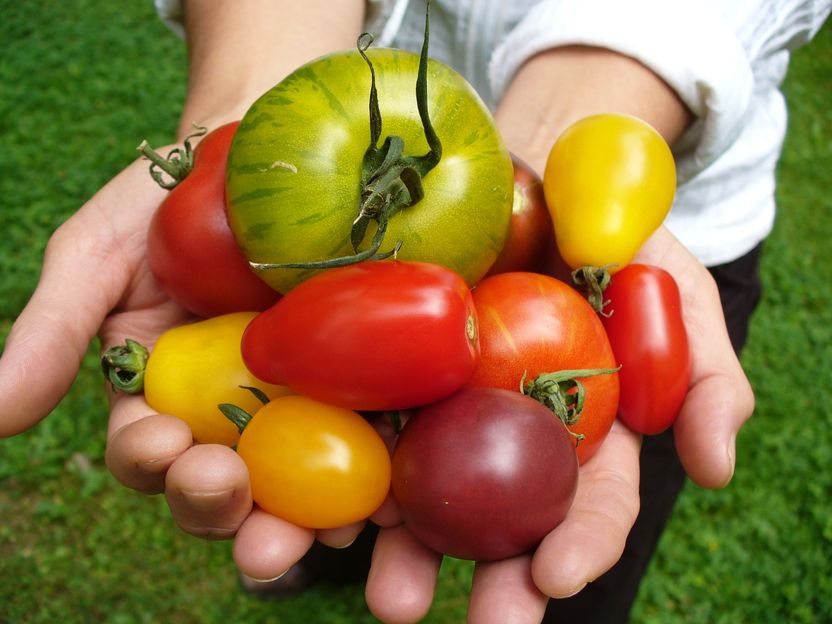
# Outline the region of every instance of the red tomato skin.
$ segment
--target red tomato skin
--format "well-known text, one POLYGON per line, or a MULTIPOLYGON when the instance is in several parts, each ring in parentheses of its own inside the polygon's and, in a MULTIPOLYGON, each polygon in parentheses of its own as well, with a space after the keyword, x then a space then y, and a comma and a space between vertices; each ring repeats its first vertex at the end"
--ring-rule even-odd
POLYGON ((423 543, 436 551, 459 558, 482 561, 499 560, 525 553, 534 547, 567 516, 576 492, 578 465, 571 436, 557 417, 541 404, 519 392, 493 388, 464 388, 448 398, 417 410, 406 423, 395 448, 392 463, 392 490, 407 527, 423 543))
MULTIPOLYGON (((523 377, 529 382, 539 374, 563 370, 616 368, 616 362, 604 328, 598 316, 583 296, 566 283, 549 276, 526 272, 515 272, 492 276, 482 280, 472 293, 479 317, 481 355, 479 364, 467 385, 505 388, 519 391, 523 377)), ((577 444, 579 462, 583 464, 595 454, 608 433, 615 419, 619 397, 619 381, 617 372, 579 379, 586 390, 585 406, 579 422, 569 427, 573 433, 585 435, 577 444)))
POLYGON ((556 248, 554 233, 551 218, 545 202, 542 179, 530 166, 517 156, 512 154, 512 161, 514 168, 514 196, 508 236, 500 254, 487 275, 516 271, 538 271, 547 264, 550 253, 556 248))
POLYGON ((240 122, 233 122, 220 127, 206 135, 194 150, 194 168, 164 199, 151 220, 148 233, 148 258, 150 269, 167 295, 190 312, 206 318, 239 311, 261 311, 273 304, 280 296, 254 273, 236 243, 227 220, 225 200, 225 166, 232 139, 240 122))
POLYGON ((327 270, 312 277, 292 289, 276 304, 253 319, 243 336, 242 349, 244 362, 255 376, 263 380, 277 379, 298 393, 328 404, 351 409, 376 411, 410 408, 443 398, 462 386, 472 373, 479 358, 477 319, 470 290, 460 276, 446 267, 422 262, 386 260, 368 262, 327 270))
POLYGON ((681 298, 677 284, 669 273, 658 267, 641 264, 631 264, 615 274, 604 295, 610 302, 605 309, 610 315, 602 319, 617 360, 621 366, 619 374, 621 382, 618 416, 629 427, 642 434, 653 435, 663 432, 672 425, 678 415, 688 391, 691 371, 689 344, 683 320, 681 298))

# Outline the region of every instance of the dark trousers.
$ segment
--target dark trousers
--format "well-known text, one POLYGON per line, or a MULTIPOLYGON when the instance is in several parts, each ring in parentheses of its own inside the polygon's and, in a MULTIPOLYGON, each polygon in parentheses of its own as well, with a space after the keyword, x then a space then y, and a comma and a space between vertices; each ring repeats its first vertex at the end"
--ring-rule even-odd
MULTIPOLYGON (((582 624, 623 624, 627 622, 643 576, 662 532, 671 514, 678 495, 685 483, 686 477, 675 450, 672 431, 667 431, 659 436, 645 436, 640 457, 640 488, 641 508, 635 524, 628 538, 622 557, 613 568, 573 597, 550 601, 542 624, 574 622, 582 624)), ((746 342, 750 317, 760 298, 759 260, 762 246, 758 246, 740 259, 710 269, 717 283, 730 337, 735 351, 738 355, 746 342)))

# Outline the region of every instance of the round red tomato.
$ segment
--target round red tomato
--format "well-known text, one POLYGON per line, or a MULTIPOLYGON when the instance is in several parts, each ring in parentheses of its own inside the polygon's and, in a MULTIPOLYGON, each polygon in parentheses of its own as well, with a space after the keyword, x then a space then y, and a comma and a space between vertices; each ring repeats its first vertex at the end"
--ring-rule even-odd
POLYGON ((681 299, 678 287, 672 276, 661 268, 640 264, 631 264, 615 274, 604 293, 609 302, 603 322, 617 360, 620 364, 621 393, 619 402, 618 415, 625 424, 643 434, 658 434, 670 427, 678 415, 688 391, 690 379, 690 358, 688 340, 683 320, 681 299))
POLYGON ((177 184, 160 205, 150 223, 148 234, 148 258, 150 269, 165 292, 175 301, 188 310, 200 316, 211 317, 233 312, 263 310, 275 302, 280 296, 254 273, 238 247, 227 220, 225 198, 225 182, 226 162, 231 143, 239 122, 233 122, 208 133, 193 152, 193 168, 182 181, 177 184))
MULTIPOLYGON (((572 287, 552 277, 528 272, 516 272, 491 276, 481 281, 473 292, 480 328, 480 363, 467 385, 497 387, 518 390, 523 380, 530 381, 541 374, 566 370, 589 370, 612 369, 616 367, 614 355, 602 323, 588 302, 572 287)), ((586 390, 585 403, 578 422, 569 427, 572 432, 584 438, 578 442, 577 451, 580 462, 584 463, 595 453, 606 436, 616 416, 619 394, 619 376, 613 372, 578 379, 586 390)))
POLYGON ((244 362, 255 375, 264 381, 275 379, 299 393, 329 404, 356 410, 381 411, 413 407, 443 398, 463 385, 474 371, 479 355, 477 318, 470 292, 462 278, 450 269, 434 264, 406 261, 385 260, 367 262, 327 270, 308 279, 290 291, 275 305, 255 318, 244 333, 242 347, 244 362))
POLYGON ((505 244, 499 256, 488 272, 489 275, 514 271, 537 271, 547 263, 549 254, 556 247, 552 222, 545 201, 542 179, 528 164, 518 157, 512 154, 514 177, 514 192, 511 217, 508 236, 505 244))
POLYGON ((392 489, 406 525, 417 538, 432 549, 459 558, 477 560, 499 560, 518 555, 535 547, 567 515, 576 491, 578 466, 572 438, 561 421, 541 404, 520 392, 494 388, 465 388, 446 399, 417 410, 406 423, 395 448, 392 463, 392 489))

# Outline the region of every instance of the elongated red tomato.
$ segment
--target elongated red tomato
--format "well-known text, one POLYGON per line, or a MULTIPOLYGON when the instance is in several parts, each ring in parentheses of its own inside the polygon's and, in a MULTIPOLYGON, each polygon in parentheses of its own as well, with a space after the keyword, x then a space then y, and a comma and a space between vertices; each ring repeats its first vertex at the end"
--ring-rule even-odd
POLYGON ((297 392, 325 403, 355 410, 401 409, 425 404, 447 396, 467 381, 476 366, 479 354, 477 320, 470 291, 461 277, 446 267, 420 262, 385 260, 368 262, 324 271, 301 283, 271 308, 257 316, 244 333, 242 344, 243 358, 249 369, 262 381, 278 379, 297 392))
POLYGON ((151 220, 148 233, 148 260, 151 270, 163 289, 172 299, 191 312, 205 318, 238 311, 264 310, 278 299, 279 295, 253 272, 236 243, 226 216, 225 189, 226 162, 231 143, 239 122, 235 122, 220 127, 206 135, 193 152, 193 168, 162 202, 151 220))
POLYGON ((618 412, 620 419, 631 428, 643 434, 658 434, 670 427, 676 419, 687 393, 690 380, 690 358, 688 340, 682 316, 682 305, 677 284, 669 273, 658 267, 640 264, 631 264, 614 275, 604 295, 610 301, 607 310, 610 314, 602 319, 617 360, 620 364, 621 393, 618 412))
MULTIPOLYGON (((467 385, 497 387, 518 391, 524 378, 529 381, 541 374, 566 370, 613 369, 616 365, 611 346, 597 314, 583 297, 569 285, 552 277, 526 272, 497 274, 482 280, 473 293, 479 319, 481 355, 479 365, 467 385)), ((617 373, 608 373, 579 379, 586 392, 584 407, 577 423, 569 427, 572 432, 585 437, 577 445, 578 458, 583 464, 596 452, 608 433, 616 416, 619 394, 619 381, 617 373)))

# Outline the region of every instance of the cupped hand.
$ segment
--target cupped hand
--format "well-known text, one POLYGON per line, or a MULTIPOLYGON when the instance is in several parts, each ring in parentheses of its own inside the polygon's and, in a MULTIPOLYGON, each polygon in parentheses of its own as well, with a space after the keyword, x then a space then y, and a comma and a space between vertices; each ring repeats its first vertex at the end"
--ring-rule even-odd
MULTIPOLYGON (((613 566, 622 553, 626 539, 638 512, 639 453, 641 437, 617 422, 596 455, 580 468, 575 500, 565 520, 545 538, 534 553, 496 562, 478 562, 475 566, 467 619, 478 624, 540 623, 549 597, 565 597, 573 594, 613 566)), ((377 539, 366 589, 366 600, 373 614, 384 622, 416 622, 423 618, 430 608, 442 557, 422 544, 402 525, 397 523, 394 511, 388 508, 372 519, 384 526, 377 539)))
MULTIPOLYGON (((577 495, 567 518, 546 537, 533 554, 498 562, 476 563, 468 612, 469 621, 480 623, 535 623, 541 621, 548 598, 569 597, 610 569, 619 560, 639 509, 639 456, 641 437, 617 421, 597 454, 580 469, 577 495)), ((691 352, 691 386, 674 428, 676 447, 686 472, 700 486, 713 488, 725 486, 733 476, 736 435, 755 408, 753 392, 730 342, 716 285, 706 268, 665 228, 661 228, 645 245, 634 261, 658 265, 672 274, 680 286, 691 352)), ((367 602, 374 614, 385 622, 415 622, 423 617, 430 607, 442 557, 423 546, 402 526, 395 526, 394 515, 388 509, 386 522, 391 527, 380 531, 367 587, 367 602)))
MULTIPOLYGON (((48 415, 70 389, 91 341, 98 334, 103 349, 123 343, 127 336, 151 347, 160 334, 171 326, 196 319, 166 296, 150 273, 146 259, 146 233, 150 218, 165 195, 148 173, 148 161, 137 160, 114 178, 53 234, 48 243, 39 284, 9 333, 0 363, 0 404, 15 407, 0 411, 0 435, 7 437, 26 431, 48 415), (38 386, 38 394, 28 391, 38 386)), ((188 425, 173 416, 155 413, 140 396, 109 392, 111 406, 106 457, 107 467, 122 484, 145 493, 165 492, 175 522, 186 532, 205 538, 226 538, 237 535, 240 569, 255 577, 274 577, 292 565, 309 547, 316 534, 270 517, 253 508, 246 465, 231 449, 217 445, 194 445, 188 425), (270 550, 261 548, 263 543, 277 544, 270 550), (257 541, 259 551, 246 545, 257 541)), ((319 532, 320 541, 338 546, 351 542, 361 526, 319 532)))

